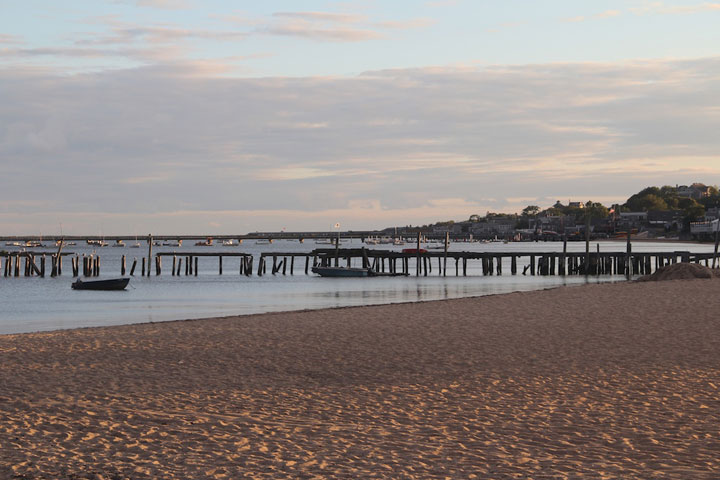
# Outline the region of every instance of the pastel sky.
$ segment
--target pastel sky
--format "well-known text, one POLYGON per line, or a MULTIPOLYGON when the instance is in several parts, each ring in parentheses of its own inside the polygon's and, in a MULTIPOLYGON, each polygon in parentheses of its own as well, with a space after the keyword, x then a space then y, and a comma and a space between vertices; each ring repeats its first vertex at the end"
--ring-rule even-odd
POLYGON ((100 0, 0 0, 0 235, 69 233, 80 234, 224 234, 274 230, 328 230, 337 222, 352 230, 466 219, 473 214, 519 211, 528 204, 548 206, 557 200, 619 202, 646 186, 720 181, 720 2, 695 0, 662 2, 625 0, 350 0, 346 1, 100 0))

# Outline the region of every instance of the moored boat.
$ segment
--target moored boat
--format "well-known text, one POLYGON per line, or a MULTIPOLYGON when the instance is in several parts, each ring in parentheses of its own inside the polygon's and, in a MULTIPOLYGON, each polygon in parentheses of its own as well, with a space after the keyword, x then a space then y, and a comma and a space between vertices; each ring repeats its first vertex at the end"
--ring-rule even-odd
POLYGON ((83 281, 81 278, 71 284, 71 288, 75 290, 106 290, 110 291, 115 290, 124 290, 127 286, 129 282, 130 278, 118 278, 114 279, 94 280, 83 281))
POLYGON ((311 268, 312 272, 324 277, 367 277, 371 275, 371 269, 367 268, 331 267, 316 266, 311 268))

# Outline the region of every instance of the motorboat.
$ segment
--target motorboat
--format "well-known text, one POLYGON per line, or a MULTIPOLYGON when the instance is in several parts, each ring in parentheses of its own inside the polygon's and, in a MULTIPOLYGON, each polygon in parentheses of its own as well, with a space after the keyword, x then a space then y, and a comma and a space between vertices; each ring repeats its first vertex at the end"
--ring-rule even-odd
POLYGON ((328 267, 316 266, 311 268, 312 272, 324 277, 366 277, 371 276, 372 269, 368 268, 333 267, 328 267))
POLYGON ((229 247, 239 246, 239 242, 238 242, 235 240, 231 239, 227 239, 222 242, 222 246, 229 247))
POLYGON ((130 278, 118 278, 114 279, 92 280, 83 281, 81 278, 71 284, 71 288, 75 290, 102 290, 107 291, 124 290, 127 286, 129 284, 130 278))
POLYGON ((114 246, 112 247, 125 247, 125 243, 121 240, 116 240, 116 243, 112 245, 114 246))

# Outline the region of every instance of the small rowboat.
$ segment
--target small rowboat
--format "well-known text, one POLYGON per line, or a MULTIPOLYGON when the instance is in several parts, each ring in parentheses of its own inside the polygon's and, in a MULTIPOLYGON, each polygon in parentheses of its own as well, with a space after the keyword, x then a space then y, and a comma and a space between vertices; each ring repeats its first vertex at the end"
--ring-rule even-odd
POLYGON ((77 290, 124 290, 127 286, 129 282, 130 278, 118 278, 116 279, 95 280, 85 281, 79 279, 71 285, 71 288, 77 290))

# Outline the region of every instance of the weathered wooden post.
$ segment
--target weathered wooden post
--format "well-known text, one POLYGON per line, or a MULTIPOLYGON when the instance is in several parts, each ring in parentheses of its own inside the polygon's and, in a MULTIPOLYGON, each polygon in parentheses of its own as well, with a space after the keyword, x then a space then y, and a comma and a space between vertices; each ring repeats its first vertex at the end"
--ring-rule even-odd
POLYGON ((126 272, 126 256, 124 255, 122 255, 121 264, 121 276, 124 276, 126 272))
POLYGON ((137 259, 135 256, 131 267, 130 274, 132 276, 134 276, 135 269, 137 264, 137 259))
POLYGON ((718 222, 716 227, 715 238, 714 252, 713 255, 712 268, 715 269, 716 267, 716 263, 718 255, 718 249, 720 245, 720 218, 716 221, 718 222))
POLYGON ((449 244, 449 232, 446 232, 444 246, 444 251, 443 272, 443 276, 446 276, 447 266, 447 259, 449 244))
POLYGON ((219 275, 222 275, 223 271, 223 257, 222 255, 218 255, 219 263, 218 262, 219 271, 219 275))
POLYGON ((46 254, 43 253, 41 257, 41 268, 40 266, 41 273, 41 277, 44 278, 45 277, 46 261, 46 254))
POLYGON ((335 254, 335 265, 333 266, 338 267, 339 265, 339 251, 340 235, 339 231, 338 231, 336 239, 335 254))
POLYGON ((148 234, 148 265, 147 276, 151 276, 150 275, 152 257, 152 253, 153 239, 152 234, 148 234))
POLYGON ((626 273, 628 280, 632 274, 632 264, 631 260, 632 258, 631 235, 631 230, 629 227, 627 233, 626 257, 626 273))
POLYGON ((141 274, 141 276, 145 277, 145 272, 146 258, 144 257, 142 257, 141 274))
POLYGON ((418 230, 417 236, 416 253, 416 276, 419 276, 421 271, 420 254, 421 238, 421 234, 418 230))
POLYGON ((198 257, 194 257, 194 276, 198 276, 198 257))
POLYGON ((590 216, 589 205, 586 210, 585 240, 586 244, 585 255, 585 259, 584 274, 589 276, 590 264, 590 216))
POLYGON ((178 260, 177 268, 176 272, 176 276, 180 276, 181 274, 182 264, 183 260, 181 256, 178 260))
POLYGON ((173 276, 177 275, 176 274, 177 264, 177 256, 175 255, 173 255, 172 275, 173 276))

